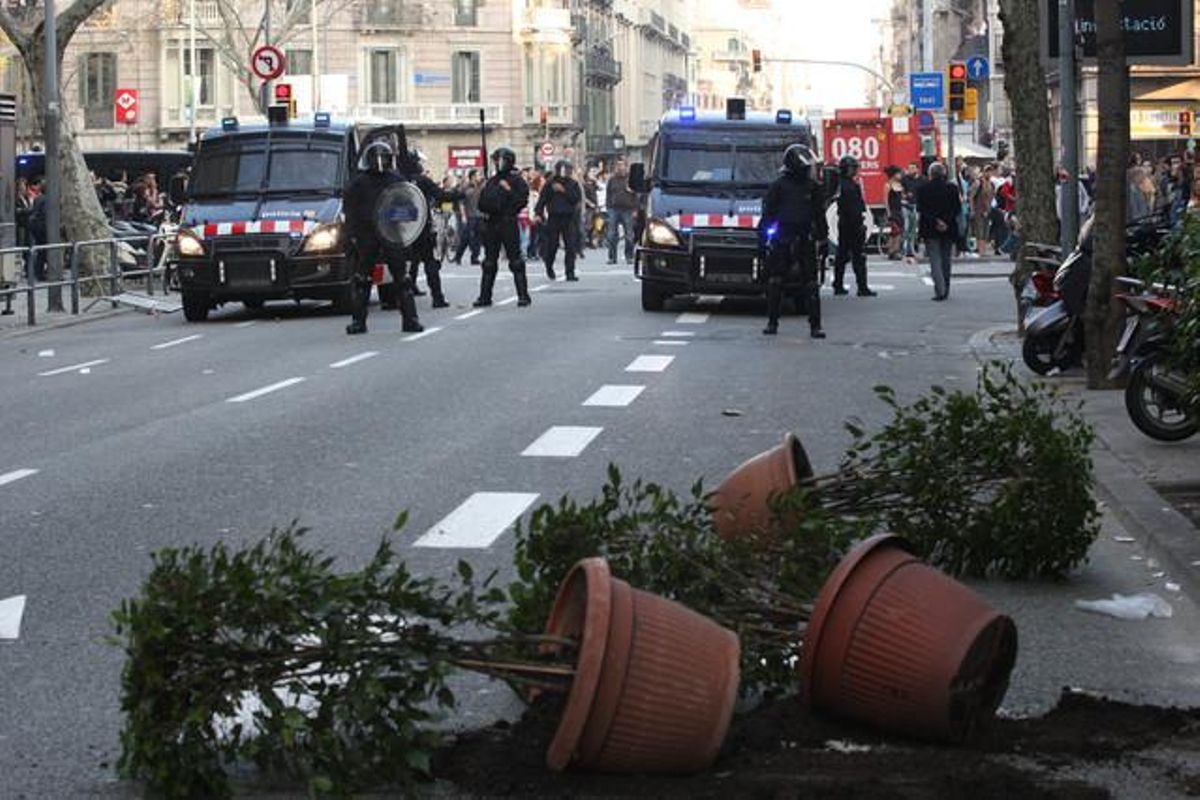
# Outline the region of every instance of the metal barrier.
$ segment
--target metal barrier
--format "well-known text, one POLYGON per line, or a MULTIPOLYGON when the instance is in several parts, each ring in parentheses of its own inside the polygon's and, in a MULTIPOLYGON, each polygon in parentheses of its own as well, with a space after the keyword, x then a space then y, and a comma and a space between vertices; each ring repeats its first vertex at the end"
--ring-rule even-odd
POLYGON ((169 292, 168 264, 154 256, 160 244, 165 255, 175 234, 156 233, 142 236, 120 237, 19 247, 0 248, 0 266, 9 258, 21 258, 24 283, 6 282, 0 272, 0 298, 10 314, 14 296, 25 294, 27 325, 36 325, 36 294, 41 291, 47 292, 48 310, 58 310, 49 306, 50 294, 53 289, 68 289, 70 294, 70 314, 80 315, 81 285, 94 284, 100 293, 83 311, 88 311, 98 303, 107 300, 116 308, 118 303, 113 299, 123 292, 127 281, 144 279, 147 295, 154 296, 156 277, 161 277, 163 295, 169 292), (65 253, 67 257, 62 279, 39 281, 36 274, 37 257, 44 254, 48 262, 54 253, 65 253), (107 264, 105 270, 94 270, 82 276, 80 269, 84 253, 101 247, 107 252, 107 264), (145 268, 123 269, 122 256, 131 258, 135 267, 140 254, 145 258, 145 268))

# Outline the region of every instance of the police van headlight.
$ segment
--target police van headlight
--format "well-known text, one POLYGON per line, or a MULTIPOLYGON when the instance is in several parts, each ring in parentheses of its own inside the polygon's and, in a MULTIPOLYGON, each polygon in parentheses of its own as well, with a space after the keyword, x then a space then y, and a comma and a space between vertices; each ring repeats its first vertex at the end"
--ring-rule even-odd
POLYGON ((176 241, 176 247, 179 254, 186 257, 194 257, 206 255, 202 240, 196 234, 189 230, 183 230, 179 232, 176 241))
POLYGON ((685 248, 685 244, 680 234, 671 225, 657 218, 651 218, 648 222, 645 235, 647 243, 658 247, 675 248, 685 248))
POLYGON ((335 249, 339 246, 342 230, 340 224, 334 223, 319 226, 310 233, 305 242, 303 249, 303 253, 324 253, 335 249))

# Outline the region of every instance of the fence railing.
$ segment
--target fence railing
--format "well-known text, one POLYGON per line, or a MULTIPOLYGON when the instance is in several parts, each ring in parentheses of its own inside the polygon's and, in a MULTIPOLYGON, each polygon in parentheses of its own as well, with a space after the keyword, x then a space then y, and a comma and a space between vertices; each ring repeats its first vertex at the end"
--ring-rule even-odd
POLYGON ((61 302, 63 289, 69 294, 69 310, 72 315, 81 314, 81 300, 87 294, 91 300, 83 311, 88 311, 98 303, 107 301, 117 308, 116 297, 126 290, 128 285, 135 283, 149 295, 154 296, 156 280, 165 295, 168 290, 170 266, 162 256, 171 245, 174 234, 155 233, 151 235, 121 237, 27 246, 0 248, 0 266, 10 259, 22 259, 22 264, 16 275, 0 273, 0 302, 3 306, 2 313, 12 313, 13 300, 23 295, 25 299, 27 325, 37 324, 37 294, 46 292, 47 310, 59 311, 67 308, 50 308, 53 298, 61 302), (57 261, 62 262, 61 278, 40 280, 37 276, 40 261, 52 266, 57 261), (97 265, 90 253, 101 250, 104 261, 97 265), (92 261, 90 270, 84 275, 81 268, 85 257, 92 261), (59 297, 51 298, 56 289, 59 297))

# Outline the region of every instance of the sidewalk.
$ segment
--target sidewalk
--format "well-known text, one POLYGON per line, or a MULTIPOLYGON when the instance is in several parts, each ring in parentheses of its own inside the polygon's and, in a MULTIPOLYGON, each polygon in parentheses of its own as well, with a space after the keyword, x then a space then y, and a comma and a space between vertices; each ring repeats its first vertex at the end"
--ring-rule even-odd
MULTIPOLYGON (((81 298, 80 314, 72 314, 68 311, 46 311, 46 294, 40 291, 35 300, 35 325, 29 326, 28 321, 26 294, 14 295, 12 306, 13 313, 8 315, 0 315, 0 340, 21 336, 35 332, 67 327, 97 320, 105 319, 123 313, 128 313, 129 309, 120 308, 114 309, 111 302, 104 301, 95 303, 90 310, 84 310, 95 298, 81 298)), ((5 309, 5 302, 0 298, 0 313, 5 309)), ((64 302, 69 303, 69 298, 64 297, 64 302)))

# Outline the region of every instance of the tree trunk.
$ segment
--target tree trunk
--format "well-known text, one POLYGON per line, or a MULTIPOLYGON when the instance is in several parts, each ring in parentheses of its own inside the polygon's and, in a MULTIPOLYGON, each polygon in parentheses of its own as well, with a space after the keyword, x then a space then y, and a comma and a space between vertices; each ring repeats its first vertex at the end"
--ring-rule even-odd
POLYGON ((1097 197, 1093 233, 1093 269, 1090 281, 1086 319, 1086 352, 1088 389, 1110 388, 1107 375, 1115 345, 1120 309, 1112 304, 1112 280, 1125 273, 1125 225, 1127 198, 1126 170, 1129 148, 1129 81, 1121 19, 1121 0, 1096 0, 1095 19, 1097 28, 1099 140, 1098 149, 1097 197))
MULTIPOLYGON (((1058 223, 1055 202, 1055 183, 1046 82, 1041 63, 1039 41, 1040 29, 1038 0, 999 0, 1000 16, 1004 28, 1002 50, 1005 72, 1005 89, 1011 103, 1014 134, 1014 155, 1017 165, 1017 213, 1023 242, 1055 243, 1058 239, 1058 223)), ((1023 331, 1024 321, 1020 315, 1020 292, 1032 269, 1030 263, 1021 260, 1011 275, 1018 308, 1018 328, 1023 331)))

